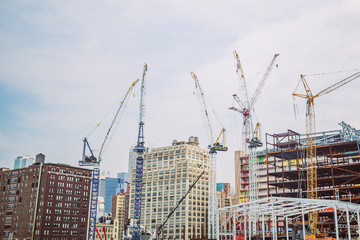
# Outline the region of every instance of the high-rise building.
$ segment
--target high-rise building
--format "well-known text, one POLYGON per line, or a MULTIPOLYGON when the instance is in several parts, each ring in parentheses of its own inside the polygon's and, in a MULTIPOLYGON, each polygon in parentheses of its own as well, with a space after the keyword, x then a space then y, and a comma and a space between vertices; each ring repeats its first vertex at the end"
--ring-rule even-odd
POLYGON ((216 191, 223 191, 224 187, 224 183, 216 183, 216 191))
MULTIPOLYGON (((188 142, 183 141, 181 142, 174 140, 171 146, 160 147, 151 149, 145 154, 144 163, 141 216, 140 224, 146 228, 154 231, 156 227, 163 223, 167 216, 201 173, 205 169, 205 173, 200 179, 173 215, 168 221, 163 229, 164 237, 170 239, 188 239, 192 237, 200 238, 205 236, 207 232, 207 210, 209 190, 209 175, 208 171, 209 163, 209 155, 208 150, 200 147, 197 138, 191 137, 188 142)), ((134 217, 134 203, 135 173, 136 169, 133 168, 131 178, 130 218, 134 217)))
POLYGON ((111 208, 111 213, 114 223, 114 238, 116 239, 120 239, 123 234, 124 228, 124 226, 127 221, 128 216, 126 216, 127 211, 126 210, 127 207, 126 202, 126 193, 118 193, 117 195, 113 196, 112 195, 111 208))
POLYGON ((32 158, 28 155, 24 155, 17 157, 14 161, 14 169, 18 169, 27 167, 33 164, 34 163, 34 159, 32 158))
POLYGON ((231 184, 229 183, 217 183, 217 188, 218 206, 220 208, 230 206, 232 205, 232 201, 231 188, 231 184))
POLYGON ((46 163, 46 164, 39 163, 25 168, 12 170, 0 169, 0 187, 2 194, 0 201, 0 238, 5 240, 10 239, 17 239, 26 240, 30 239, 39 240, 61 239, 66 240, 77 240, 86 239, 87 233, 91 178, 91 170, 84 169, 67 165, 46 163))
POLYGON ((115 178, 111 177, 106 177, 105 180, 105 192, 104 196, 105 204, 105 213, 110 213, 111 211, 111 202, 112 196, 116 195, 119 193, 124 193, 126 190, 127 185, 126 183, 128 174, 126 173, 118 173, 118 177, 115 178))
MULTIPOLYGON (((233 202, 235 204, 245 202, 249 200, 249 160, 248 156, 243 154, 243 151, 235 151, 235 190, 233 202)), ((258 178, 257 182, 258 198, 263 198, 268 196, 268 187, 267 182, 275 177, 271 176, 268 176, 267 171, 266 160, 265 162, 266 156, 266 151, 262 151, 257 151, 257 163, 258 161, 257 169, 258 167, 257 178, 258 178)), ((273 192, 274 188, 275 187, 271 187, 269 192, 273 192)))

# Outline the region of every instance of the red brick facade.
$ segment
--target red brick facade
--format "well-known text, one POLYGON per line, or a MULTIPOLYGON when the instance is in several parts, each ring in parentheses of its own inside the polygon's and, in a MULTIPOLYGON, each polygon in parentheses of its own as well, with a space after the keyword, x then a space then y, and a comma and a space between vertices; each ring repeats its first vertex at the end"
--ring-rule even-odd
POLYGON ((54 164, 50 164, 35 165, 22 169, 10 170, 0 169, 0 188, 1 192, 0 205, 0 239, 8 239, 12 235, 12 239, 57 240, 81 240, 86 239, 88 221, 88 217, 91 182, 91 170, 68 166, 69 165, 54 164))

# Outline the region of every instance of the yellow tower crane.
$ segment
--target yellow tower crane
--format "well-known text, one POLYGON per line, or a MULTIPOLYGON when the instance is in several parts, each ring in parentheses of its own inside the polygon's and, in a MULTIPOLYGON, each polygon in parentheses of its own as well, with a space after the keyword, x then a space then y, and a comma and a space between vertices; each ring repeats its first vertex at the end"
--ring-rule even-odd
MULTIPOLYGON (((293 95, 299 97, 307 99, 306 108, 306 150, 307 190, 307 198, 312 199, 317 199, 317 177, 316 154, 316 139, 315 134, 316 132, 314 99, 329 93, 342 86, 354 80, 360 76, 360 72, 358 72, 338 82, 314 95, 311 91, 309 86, 305 79, 304 75, 301 75, 301 79, 305 89, 306 94, 301 94, 293 93, 293 95)), ((309 233, 306 238, 316 238, 316 231, 317 225, 318 213, 319 212, 315 211, 309 214, 309 233)))

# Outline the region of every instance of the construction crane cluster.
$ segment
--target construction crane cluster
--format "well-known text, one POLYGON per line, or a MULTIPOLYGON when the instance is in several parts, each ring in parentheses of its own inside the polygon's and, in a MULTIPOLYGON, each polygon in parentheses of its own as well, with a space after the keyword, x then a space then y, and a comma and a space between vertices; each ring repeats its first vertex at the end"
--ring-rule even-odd
MULTIPOLYGON (((249 191, 244 200, 253 203, 258 199, 258 171, 257 148, 262 147, 261 134, 259 121, 253 127, 253 115, 255 105, 275 64, 279 54, 275 54, 265 71, 251 99, 249 97, 245 76, 238 53, 234 50, 234 57, 236 61, 236 73, 239 85, 239 93, 232 95, 238 106, 229 108, 242 115, 242 128, 241 147, 244 157, 249 159, 249 191)), ((216 191, 216 173, 217 151, 228 151, 225 142, 225 127, 221 127, 220 133, 215 140, 213 134, 213 124, 210 119, 210 114, 203 90, 196 73, 190 72, 194 81, 200 107, 200 112, 203 117, 205 129, 209 137, 208 141, 209 155, 209 187, 208 210, 208 239, 215 239, 218 235, 219 226, 216 217, 217 200, 216 191)), ((307 199, 317 199, 317 174, 315 133, 316 133, 314 99, 325 95, 350 82, 360 77, 360 71, 313 95, 304 75, 300 75, 306 94, 293 93, 294 96, 306 99, 306 173, 307 199)), ((131 84, 120 104, 103 140, 98 157, 95 156, 86 136, 83 141, 83 151, 82 160, 78 162, 80 166, 89 166, 93 168, 90 206, 90 212, 87 239, 95 240, 95 232, 99 233, 96 227, 97 202, 99 187, 99 174, 102 157, 109 143, 121 111, 125 105, 134 87, 139 82, 139 78, 131 84)), ((144 136, 144 128, 146 83, 147 63, 143 67, 139 111, 139 117, 136 146, 133 150, 136 154, 135 186, 132 190, 134 194, 134 214, 132 218, 132 239, 141 240, 141 218, 142 196, 143 184, 144 158, 146 150, 144 136)), ((309 229, 306 238, 316 238, 318 213, 314 211, 308 214, 309 224, 309 229)), ((205 169, 173 209, 169 213, 163 224, 159 225, 155 235, 160 234, 164 226, 197 182, 205 172, 205 169)), ((241 228, 247 228, 251 236, 256 235, 258 221, 257 216, 250 213, 248 222, 241 228)), ((359 134, 352 130, 351 134, 359 134)), ((234 223, 238 220, 233 218, 234 223)), ((340 123, 345 127, 345 123, 340 123)))

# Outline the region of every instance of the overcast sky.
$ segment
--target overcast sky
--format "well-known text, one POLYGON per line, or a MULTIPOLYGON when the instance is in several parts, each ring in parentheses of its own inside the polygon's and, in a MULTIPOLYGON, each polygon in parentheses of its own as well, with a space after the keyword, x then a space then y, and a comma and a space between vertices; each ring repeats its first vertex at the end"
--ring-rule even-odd
MULTIPOLYGON (((305 133, 305 99, 297 99, 299 118, 294 117, 294 103, 292 94, 299 82, 299 74, 306 74, 309 85, 315 93, 354 73, 353 69, 360 69, 360 0, 337 1, 333 0, 271 1, 121 1, 115 0, 91 1, 24 1, 2 0, 0 4, 0 166, 12 168, 14 159, 24 153, 33 157, 38 153, 45 153, 47 162, 72 164, 76 166, 82 155, 82 140, 86 135, 94 151, 99 150, 115 110, 131 82, 141 77, 144 62, 148 63, 145 123, 145 141, 147 146, 157 147, 170 145, 173 139, 188 140, 189 136, 199 136, 201 146, 205 148, 208 144, 190 70, 197 74, 204 92, 227 131, 228 153, 218 153, 217 182, 234 182, 234 151, 240 149, 242 118, 238 113, 227 110, 233 105, 232 94, 239 92, 232 50, 237 51, 243 64, 250 98, 275 53, 279 53, 278 68, 274 68, 255 106, 256 118, 262 125, 262 133, 276 133, 292 129, 301 133, 305 133), (92 134, 88 135, 100 120, 102 124, 92 134), (311 76, 320 73, 327 74, 311 76)), ((317 131, 340 129, 338 122, 343 120, 358 129, 360 125, 358 105, 360 98, 360 78, 316 100, 317 131)), ((114 173, 127 171, 129 149, 137 141, 139 88, 135 88, 135 97, 130 98, 103 159, 101 169, 114 173)), ((214 136, 220 132, 221 124, 213 117, 214 136)), ((304 90, 300 84, 296 91, 303 94, 304 90)))

